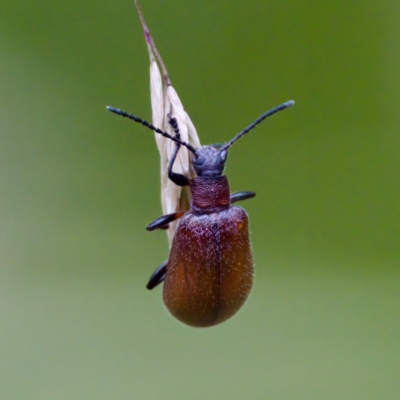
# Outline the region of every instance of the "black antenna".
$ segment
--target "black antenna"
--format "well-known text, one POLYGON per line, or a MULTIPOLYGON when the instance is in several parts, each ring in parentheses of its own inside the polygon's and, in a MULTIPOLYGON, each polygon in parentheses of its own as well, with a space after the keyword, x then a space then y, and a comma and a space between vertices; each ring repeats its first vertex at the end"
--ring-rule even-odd
POLYGON ((111 106, 106 106, 107 110, 123 117, 125 117, 134 121, 142 124, 143 125, 167 138, 168 138, 177 143, 184 146, 189 150, 194 153, 197 151, 189 144, 181 140, 180 138, 172 136, 166 132, 165 132, 146 121, 140 118, 126 112, 120 109, 115 108, 111 106))
POLYGON ((263 114, 256 120, 243 130, 239 133, 232 139, 229 142, 222 146, 221 151, 226 150, 235 142, 245 134, 247 133, 257 125, 263 121, 263 120, 272 115, 291 106, 295 103, 292 99, 270 110, 263 114))

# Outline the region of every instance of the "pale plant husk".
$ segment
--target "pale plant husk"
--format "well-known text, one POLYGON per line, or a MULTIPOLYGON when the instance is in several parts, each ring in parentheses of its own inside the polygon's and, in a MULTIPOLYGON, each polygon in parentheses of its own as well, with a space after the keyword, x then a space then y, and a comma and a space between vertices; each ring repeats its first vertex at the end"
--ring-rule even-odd
MULTIPOLYGON (((195 128, 184 108, 176 91, 171 84, 168 73, 161 57, 156 48, 153 40, 147 27, 139 6, 138 1, 134 0, 142 25, 150 58, 150 85, 152 116, 152 121, 153 125, 170 134, 176 135, 168 121, 168 114, 177 119, 181 139, 196 148, 200 147, 200 142, 195 128)), ((161 201, 163 214, 170 214, 179 211, 185 211, 190 208, 191 196, 188 186, 183 188, 176 185, 168 178, 168 166, 175 148, 175 143, 159 134, 155 133, 155 137, 160 156, 161 178, 161 201)), ((188 179, 192 179, 196 176, 192 166, 192 153, 187 150, 188 149, 181 145, 173 167, 173 172, 185 175, 188 179)), ((171 246, 178 222, 178 220, 169 224, 167 232, 169 244, 171 246)))

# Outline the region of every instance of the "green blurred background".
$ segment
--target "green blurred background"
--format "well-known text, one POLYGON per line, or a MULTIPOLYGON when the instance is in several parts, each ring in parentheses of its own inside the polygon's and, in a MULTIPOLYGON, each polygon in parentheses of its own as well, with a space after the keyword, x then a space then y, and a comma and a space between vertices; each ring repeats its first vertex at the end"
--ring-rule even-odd
POLYGON ((400 212, 399 163, 400 143, 400 3, 396 1, 210 1, 140 1, 145 17, 174 84, 205 145, 229 139, 264 111, 293 97, 296 106, 270 119, 239 142, 231 151, 227 171, 233 190, 255 190, 258 197, 243 204, 249 213, 257 272, 255 288, 245 307, 230 321, 210 329, 190 329, 173 319, 162 305, 160 287, 149 293, 144 287, 151 273, 169 254, 165 232, 145 233, 144 226, 161 214, 159 195, 159 160, 152 133, 105 111, 107 103, 150 119, 148 56, 137 13, 131 0, 69 2, 2 0, 0 15, 1 253, 0 278, 0 399, 58 399, 319 399, 400 399, 400 212))

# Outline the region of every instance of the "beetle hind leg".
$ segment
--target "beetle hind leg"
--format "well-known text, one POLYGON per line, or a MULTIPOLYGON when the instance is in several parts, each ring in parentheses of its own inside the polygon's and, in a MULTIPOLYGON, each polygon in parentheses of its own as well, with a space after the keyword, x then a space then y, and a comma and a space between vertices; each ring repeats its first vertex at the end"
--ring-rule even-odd
POLYGON ((167 265, 167 261, 165 261, 154 271, 150 278, 148 284, 147 282, 146 289, 151 290, 164 281, 166 273, 167 265))

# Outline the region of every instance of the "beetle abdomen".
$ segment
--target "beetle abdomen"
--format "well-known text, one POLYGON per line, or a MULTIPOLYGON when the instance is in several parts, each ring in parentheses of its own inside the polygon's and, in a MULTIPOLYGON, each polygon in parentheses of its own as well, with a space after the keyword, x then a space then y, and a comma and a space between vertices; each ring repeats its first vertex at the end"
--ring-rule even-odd
POLYGON ((241 207, 231 207, 211 214, 197 215, 190 211, 182 218, 176 231, 167 267, 163 293, 164 302, 171 314, 181 321, 191 326, 204 327, 216 325, 228 319, 238 311, 245 301, 250 293, 253 281, 253 262, 249 237, 247 213, 241 207))

